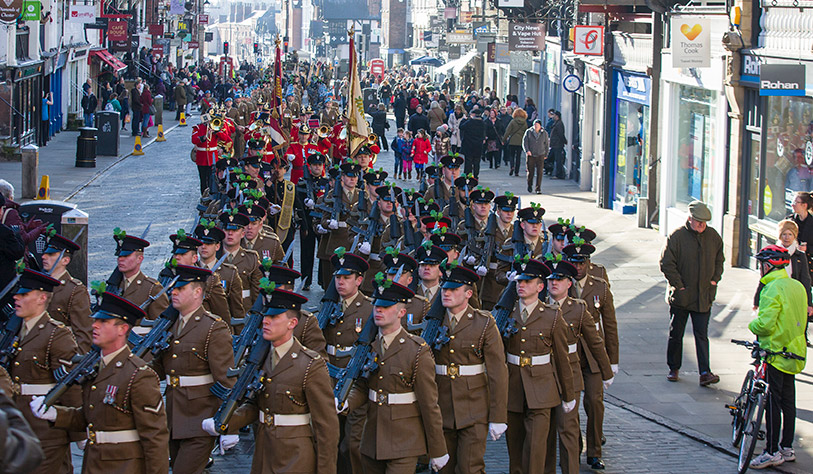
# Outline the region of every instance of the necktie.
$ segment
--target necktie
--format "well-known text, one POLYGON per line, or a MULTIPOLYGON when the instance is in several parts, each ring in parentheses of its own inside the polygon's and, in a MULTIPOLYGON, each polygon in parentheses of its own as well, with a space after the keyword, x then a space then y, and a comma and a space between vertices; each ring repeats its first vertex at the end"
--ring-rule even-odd
POLYGON ((388 345, 385 338, 382 337, 381 341, 382 353, 381 355, 383 356, 386 351, 388 347, 388 345))
POLYGON ((457 321, 455 317, 450 315, 450 330, 454 330, 455 327, 457 323, 457 321))
POLYGON ((577 298, 581 298, 582 290, 582 289, 581 285, 577 282, 577 283, 575 286, 575 290, 577 298))
POLYGON ((274 350, 272 351, 272 355, 271 366, 272 370, 276 367, 279 361, 279 356, 276 350, 274 350))
POLYGON ((234 254, 229 254, 226 260, 227 263, 232 264, 234 258, 234 254))
POLYGON ((180 317, 178 320, 178 330, 177 334, 180 334, 182 331, 185 325, 185 321, 183 317, 180 317))
POLYGON ((521 313, 522 322, 524 323, 526 322, 529 315, 528 311, 527 309, 523 309, 521 313))
POLYGON ((24 340, 28 332, 27 325, 23 324, 21 329, 20 332, 20 341, 24 340))
POLYGON ((122 292, 123 293, 127 288, 128 284, 128 280, 126 278, 122 280, 121 288, 122 292))

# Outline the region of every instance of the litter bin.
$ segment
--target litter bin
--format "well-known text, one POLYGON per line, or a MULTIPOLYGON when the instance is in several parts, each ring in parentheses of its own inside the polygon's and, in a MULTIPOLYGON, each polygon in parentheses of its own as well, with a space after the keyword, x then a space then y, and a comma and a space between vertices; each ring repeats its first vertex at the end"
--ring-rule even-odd
POLYGON ((370 112, 370 105, 377 105, 379 102, 377 89, 373 88, 367 88, 362 91, 363 96, 364 108, 364 113, 367 114, 370 112))
POLYGON ((95 168, 96 164, 96 149, 97 141, 96 134, 98 130, 92 127, 79 127, 80 134, 77 140, 76 157, 76 161, 75 166, 85 168, 95 168))
POLYGON ((111 111, 103 111, 96 114, 97 139, 96 154, 102 156, 118 156, 120 147, 120 113, 111 111))
MULTIPOLYGON (((20 215, 23 220, 39 219, 47 224, 52 223, 56 232, 76 242, 82 248, 74 254, 68 267, 68 271, 87 286, 88 268, 88 214, 81 210, 77 209, 77 205, 69 202, 46 200, 36 200, 21 204, 19 210, 20 215)), ((41 256, 46 247, 46 239, 42 235, 29 245, 29 249, 41 265, 41 256)))
POLYGON ((164 106, 164 96, 158 95, 153 98, 154 100, 154 106, 156 113, 153 118, 154 124, 156 127, 163 124, 162 118, 164 106))

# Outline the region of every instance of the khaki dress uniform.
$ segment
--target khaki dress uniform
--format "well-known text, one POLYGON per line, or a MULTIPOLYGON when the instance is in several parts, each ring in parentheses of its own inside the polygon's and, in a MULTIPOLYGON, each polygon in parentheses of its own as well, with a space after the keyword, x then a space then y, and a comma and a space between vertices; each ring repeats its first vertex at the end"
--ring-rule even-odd
MULTIPOLYGON (((588 311, 591 315, 596 327, 604 340, 605 348, 611 364, 619 364, 619 344, 617 323, 612 294, 606 281, 587 275, 582 282, 578 282, 571 289, 575 295, 586 302, 588 311)), ((601 441, 603 434, 604 404, 603 398, 604 390, 600 367, 587 353, 581 361, 582 371, 584 382, 584 407, 587 418, 586 434, 587 440, 587 457, 601 457, 601 441)))
POLYGON ((169 439, 166 414, 158 378, 142 359, 135 357, 125 345, 122 350, 107 364, 102 364, 95 379, 82 386, 82 407, 56 407, 57 413, 54 427, 76 431, 87 430, 89 440, 84 452, 82 472, 90 474, 103 473, 161 474, 169 471, 169 439))
POLYGON ((243 306, 246 312, 251 308, 259 293, 259 282, 263 275, 259 265, 260 258, 257 252, 240 247, 237 251, 227 258, 226 262, 237 268, 242 284, 242 290, 243 306))
POLYGON ((220 315, 226 315, 222 317, 229 325, 231 316, 226 293, 216 273, 214 273, 207 279, 205 287, 205 294, 203 304, 203 308, 210 313, 220 315))
POLYGON ((184 325, 181 317, 173 330, 174 337, 169 349, 151 361, 150 365, 160 377, 167 380, 166 395, 167 415, 170 437, 169 443, 173 474, 199 473, 204 469, 216 438, 205 432, 201 426, 202 420, 213 416, 220 405, 220 400, 209 391, 214 382, 219 382, 228 389, 234 385, 234 379, 227 377, 226 372, 233 365, 232 336, 226 323, 220 318, 207 312, 201 307, 192 313, 184 325))
MULTIPOLYGON (((533 247, 529 254, 531 259, 540 259, 544 260, 545 247, 546 247, 545 243, 541 237, 534 243, 526 241, 526 247, 533 247)), ((502 285, 507 285, 508 281, 507 275, 512 269, 511 264, 507 262, 500 262, 495 277, 496 282, 502 285)), ((508 241, 507 239, 503 246, 502 254, 509 257, 513 260, 514 252, 514 247, 509 235, 508 241)))
POLYGON ((604 280, 606 281, 609 287, 610 284, 606 268, 602 265, 597 263, 590 262, 588 265, 587 274, 604 280))
POLYGON ((552 409, 566 401, 574 401, 575 395, 573 376, 568 358, 567 327, 559 309, 539 302, 523 321, 519 303, 515 305, 512 316, 520 325, 519 331, 505 341, 509 377, 508 414, 507 442, 509 457, 509 471, 513 473, 535 474, 544 472, 546 460, 545 450, 551 419, 552 409))
MULTIPOLYGON (((14 383, 14 402, 40 441, 44 456, 42 464, 30 474, 64 474, 73 473, 70 451, 70 441, 84 439, 84 437, 76 437, 61 429, 54 429, 49 422, 35 417, 32 413, 29 405, 34 396, 45 396, 56 382, 53 372, 63 365, 67 371, 73 366, 72 359, 79 351, 70 329, 62 323, 52 319, 46 311, 19 342, 19 351, 9 367, 9 374, 14 383)), ((60 406, 79 406, 81 402, 81 393, 79 387, 75 385, 57 402, 60 406)), ((21 331, 25 331, 25 322, 21 331)))
POLYGON ((231 118, 235 126, 235 131, 232 136, 233 144, 233 156, 239 160, 243 157, 245 150, 245 143, 244 134, 236 128, 237 125, 244 126, 240 111, 237 107, 230 107, 226 112, 226 117, 231 118))
MULTIPOLYGON (((361 286, 361 291, 368 295, 372 295, 374 290, 373 282, 376 274, 386 270, 383 265, 381 253, 387 245, 396 246, 397 242, 394 242, 390 232, 390 221, 389 217, 385 218, 382 216, 379 221, 382 231, 380 235, 376 235, 371 243, 371 253, 367 256, 369 267, 361 286)), ((351 237, 355 238, 355 232, 353 232, 351 237)))
POLYGON ((258 253, 260 260, 267 258, 271 260, 275 263, 281 262, 285 256, 285 252, 280 241, 278 236, 275 233, 271 232, 267 234, 261 231, 253 241, 249 241, 244 238, 242 242, 242 247, 248 250, 252 250, 258 253))
POLYGON ((298 318, 298 323, 294 330, 293 334, 304 347, 317 353, 326 360, 328 357, 326 349, 326 341, 323 333, 319 326, 317 318, 311 313, 304 310, 300 310, 300 314, 298 318))
POLYGON ((440 473, 485 473, 484 460, 489 423, 507 423, 508 374, 503 343, 494 319, 490 313, 467 306, 458 322, 452 324, 452 317, 448 312, 443 324, 448 330, 450 341, 439 349, 433 349, 436 379, 439 397, 438 401, 443 419, 443 430, 450 459, 440 473))
MULTIPOLYGON (((496 277, 499 264, 495 256, 492 255, 491 260, 488 266, 486 275, 482 277, 477 286, 481 288, 476 295, 482 303, 482 308, 488 311, 492 310, 500 296, 505 286, 498 283, 496 277)), ((474 238, 481 250, 484 250, 486 238, 485 233, 487 225, 487 221, 481 221, 475 218, 475 230, 476 234, 474 238)), ((498 228, 495 232, 495 243, 494 250, 495 254, 501 252, 504 246, 511 243, 502 238, 502 234, 498 228)), ((461 236, 463 244, 466 244, 468 240, 468 230, 465 226, 465 221, 461 220, 459 224, 457 233, 461 236)))
POLYGON ((48 311, 52 318, 63 323, 69 327, 73 333, 79 348, 80 353, 85 353, 89 351, 91 346, 92 321, 90 307, 90 299, 87 287, 79 280, 71 276, 66 270, 59 278, 61 285, 54 288, 53 295, 48 307, 48 311))
POLYGON ((12 381, 11 377, 7 371, 4 367, 0 366, 0 389, 6 396, 10 398, 14 395, 14 390, 12 381))
MULTIPOLYGON (((339 216, 338 229, 333 230, 328 228, 328 223, 332 215, 328 212, 324 212, 320 224, 330 232, 321 238, 326 242, 324 250, 322 254, 322 246, 320 245, 317 257, 320 259, 325 259, 329 263, 334 251, 339 247, 343 247, 349 251, 352 245, 353 238, 351 236, 350 229, 356 222, 353 216, 358 200, 358 189, 355 188, 349 193, 342 189, 342 195, 343 209, 351 212, 341 212, 339 216)), ((328 191, 320 199, 320 203, 328 208, 332 208, 333 204, 333 191, 328 191)), ((335 270, 332 265, 328 275, 331 279, 335 270)), ((329 280, 325 286, 325 289, 329 283, 329 280)))
MULTIPOLYGON (((409 332, 408 326, 410 315, 413 324, 418 324, 422 322, 424 317, 431 306, 431 302, 425 297, 416 293, 416 294, 406 306, 406 313, 405 317, 401 318, 402 327, 404 327, 409 332)), ((412 334, 420 335, 420 329, 412 334)), ((419 284, 417 288, 421 288, 419 284)))
POLYGON ((367 421, 364 427, 361 446, 365 473, 376 474, 413 474, 419 456, 426 454, 431 458, 441 457, 447 453, 442 428, 442 416, 438 402, 438 390, 435 380, 435 367, 430 348, 420 337, 411 335, 402 328, 386 350, 382 349, 382 336, 373 342, 373 349, 378 356, 378 369, 372 373, 368 379, 360 379, 355 385, 348 400, 350 409, 361 407, 366 409, 367 421))
MULTIPOLYGON (((581 360, 589 356, 601 373, 602 380, 608 380, 613 376, 602 338, 594 324, 584 300, 567 297, 562 302, 561 309, 563 318, 568 328, 567 335, 568 353, 576 392, 584 390, 584 383, 581 376, 581 360)), ((578 414, 578 397, 576 397, 576 405, 572 412, 565 413, 561 406, 555 407, 548 438, 545 472, 549 474, 556 472, 556 435, 559 435, 560 466, 563 474, 574 474, 579 472, 579 459, 580 455, 579 444, 580 428, 578 414)))
MULTIPOLYGON (((123 290, 120 296, 136 305, 141 305, 153 296, 159 294, 163 289, 160 283, 156 280, 143 274, 140 270, 129 285, 124 278, 122 282, 123 290)), ((148 319, 157 319, 169 305, 169 298, 164 294, 151 303, 144 310, 147 314, 148 319)))
MULTIPOLYGON (((223 262, 214 274, 226 293, 229 311, 226 315, 220 316, 229 324, 231 324, 231 318, 243 318, 246 312, 243 301, 243 288, 242 281, 239 275, 239 270, 233 265, 223 262)), ((204 268, 210 268, 204 264, 204 268)))
MULTIPOLYGON (((451 186, 448 186, 444 180, 440 177, 438 177, 441 181, 439 188, 440 188, 440 197, 436 196, 435 189, 435 185, 430 185, 427 190, 424 196, 426 200, 433 199, 436 201, 440 200, 444 202, 448 203, 451 195, 451 186)), ((444 210, 444 214, 448 215, 446 210, 444 210)), ((460 207, 461 213, 463 208, 460 207)))
POLYGON ((332 385, 324 359, 315 352, 304 347, 294 337, 292 347, 273 365, 271 351, 263 364, 264 373, 263 384, 255 399, 242 405, 234 414, 230 424, 232 429, 259 421, 255 438, 256 443, 251 470, 253 474, 277 473, 308 474, 314 473, 335 474, 337 466, 337 447, 339 440, 339 425, 332 394, 332 385))

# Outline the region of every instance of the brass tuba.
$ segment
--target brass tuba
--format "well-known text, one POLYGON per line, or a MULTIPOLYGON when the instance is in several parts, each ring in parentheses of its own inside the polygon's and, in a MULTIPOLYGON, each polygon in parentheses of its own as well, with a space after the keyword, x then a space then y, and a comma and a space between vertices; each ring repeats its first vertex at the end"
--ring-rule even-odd
POLYGON ((374 133, 370 133, 372 134, 368 135, 368 143, 369 145, 373 145, 377 144, 378 140, 378 138, 376 134, 374 133))
POLYGON ((212 119, 209 123, 209 128, 214 131, 216 132, 221 130, 223 126, 223 122, 221 118, 217 117, 212 119))
POLYGON ((329 127, 326 125, 321 125, 317 131, 317 135, 321 138, 327 138, 331 135, 331 131, 329 127))

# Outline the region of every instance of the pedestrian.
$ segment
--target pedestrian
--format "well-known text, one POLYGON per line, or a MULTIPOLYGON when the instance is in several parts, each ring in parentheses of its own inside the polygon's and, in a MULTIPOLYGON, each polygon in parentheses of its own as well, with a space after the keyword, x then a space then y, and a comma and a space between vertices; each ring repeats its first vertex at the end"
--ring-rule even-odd
POLYGON ((450 114, 448 119, 449 131, 451 135, 450 138, 451 151, 455 153, 459 152, 461 144, 461 138, 459 126, 460 122, 465 119, 465 109, 459 102, 454 108, 453 113, 450 114))
POLYGON ((150 90, 149 85, 143 82, 143 90, 141 96, 142 127, 142 137, 150 137, 149 130, 151 117, 155 114, 155 109, 153 103, 153 99, 150 90))
MULTIPOLYGON (((797 239, 798 245, 798 249, 806 254, 807 258, 808 267, 811 273, 811 281, 813 281, 813 244, 809 245, 807 243, 813 243, 813 221, 810 217, 813 210, 813 193, 802 191, 798 191, 794 197, 792 204, 793 213, 791 217, 798 226, 798 234, 797 239)), ((808 326, 813 319, 813 315, 808 315, 808 326)), ((805 334, 808 341, 808 347, 812 347, 808 338, 806 329, 805 334)))
POLYGON ((716 295, 717 287, 722 275, 724 258, 721 238, 717 231, 707 225, 713 215, 706 204, 700 201, 693 201, 688 206, 690 215, 685 225, 675 230, 668 238, 660 259, 660 267, 669 284, 668 300, 671 318, 667 350, 667 363, 669 367, 668 381, 675 382, 679 381, 679 373, 682 363, 682 341, 687 321, 691 316, 696 349, 698 368, 700 373, 699 382, 702 387, 719 382, 719 377, 710 371, 708 329, 711 307, 716 295))
POLYGON ((51 91, 43 92, 41 104, 41 118, 38 139, 38 146, 46 146, 50 136, 50 108, 53 104, 53 96, 51 91))
POLYGON ((126 124, 131 121, 129 101, 129 94, 125 86, 124 77, 119 78, 119 79, 115 89, 119 101, 121 105, 121 130, 126 131, 126 124))
POLYGON ((386 107, 384 103, 380 103, 377 105, 371 105, 370 109, 370 114, 372 118, 371 128, 376 135, 379 148, 383 145, 383 149, 388 152, 389 148, 389 144, 386 139, 385 133, 389 126, 386 113, 386 107))
POLYGON ((500 169, 500 158, 502 146, 502 134, 499 133, 497 129, 497 109, 491 108, 488 112, 488 116, 485 122, 486 128, 485 126, 486 141, 485 150, 490 169, 500 169))
POLYGON ((549 133, 550 150, 548 155, 553 161, 553 167, 552 175, 553 179, 566 179, 566 174, 564 165, 566 156, 565 151, 565 145, 568 143, 565 134, 565 130, 561 118, 561 113, 558 111, 553 111, 553 118, 554 122, 549 133))
POLYGON ((84 127, 93 127, 95 114, 98 104, 98 100, 91 90, 91 86, 88 81, 87 83, 83 84, 83 97, 81 101, 81 106, 83 110, 84 120, 84 127))
MULTIPOLYGON (((412 155, 416 173, 416 177, 420 182, 424 168, 428 163, 428 158, 429 154, 432 150, 432 146, 425 130, 419 129, 412 145, 412 155)), ((411 172, 410 174, 410 180, 411 178, 411 172)))
POLYGON ((430 127, 424 130, 430 131, 434 131, 443 124, 446 123, 446 115, 441 107, 437 101, 432 101, 430 107, 428 114, 429 122, 430 122, 429 126, 430 127))
POLYGON ((541 120, 535 119, 532 127, 527 129, 523 137, 522 146, 526 156, 527 182, 527 191, 532 193, 532 184, 535 184, 535 190, 536 194, 541 194, 541 183, 544 164, 549 150, 549 140, 547 132, 543 129, 541 120))
POLYGON ((402 147, 403 147, 402 164, 403 176, 407 179, 412 179, 413 161, 413 147, 414 139, 411 131, 405 131, 402 147))
MULTIPOLYGON (((786 219, 781 221, 777 225, 777 230, 779 238, 776 244, 786 249, 790 257, 790 264, 785 267, 790 277, 800 282, 805 288, 807 296, 807 309, 806 313, 808 318, 813 314, 813 296, 811 296, 811 281, 807 258, 804 252, 799 250, 797 241, 798 233, 798 227, 794 221, 786 219)), ((759 305, 759 296, 764 285, 760 283, 755 294, 754 301, 754 310, 758 309, 759 305)))
POLYGON ((807 311, 805 307, 809 294, 801 283, 789 277, 785 268, 791 263, 791 256, 784 247, 773 245, 763 248, 755 257, 760 262, 761 284, 765 285, 760 295, 760 306, 756 318, 748 324, 749 330, 758 337, 760 347, 775 352, 789 352, 799 357, 795 359, 777 356, 768 358, 766 378, 769 387, 766 424, 767 430, 765 451, 751 461, 750 468, 761 469, 794 461, 796 457, 792 445, 795 434, 796 404, 795 375, 804 370, 806 350, 803 329, 807 311))
POLYGON ((527 113, 522 109, 516 108, 512 115, 512 120, 508 125, 503 137, 503 142, 507 145, 509 152, 509 163, 510 167, 509 176, 518 176, 520 164, 520 157, 522 153, 523 145, 523 137, 528 127, 527 122, 527 113))
POLYGON ((485 143, 485 124, 481 117, 481 108, 473 108, 469 115, 469 118, 462 121, 459 126, 461 134, 461 150, 465 160, 464 174, 473 174, 475 178, 479 178, 480 164, 483 147, 485 143))
POLYGON ((450 144, 450 140, 448 132, 449 128, 447 124, 443 124, 435 131, 435 135, 433 139, 433 163, 437 163, 440 158, 449 154, 451 150, 450 144))
POLYGON ((417 131, 421 129, 426 130, 430 130, 430 122, 426 115, 423 112, 423 106, 419 104, 416 106, 415 111, 409 118, 408 126, 408 130, 415 136, 417 135, 417 131))
POLYGON ((405 120, 407 109, 407 101, 404 90, 397 89, 395 95, 393 103, 393 110, 396 120, 396 128, 405 128, 405 120))
POLYGON ((538 119, 538 114, 537 109, 533 100, 531 97, 526 97, 524 109, 527 115, 528 126, 531 127, 534 120, 538 119))
POLYGON ((394 156, 394 177, 401 180, 403 177, 403 157, 405 153, 405 148, 406 144, 405 139, 405 132, 403 128, 398 128, 396 137, 392 140, 391 146, 394 156))
POLYGON ((133 113, 132 114, 131 126, 132 136, 137 136, 141 133, 142 113, 141 95, 142 89, 142 81, 139 76, 134 84, 132 89, 130 91, 130 106, 133 113))
POLYGON ((506 143, 502 143, 502 138, 512 120, 511 112, 506 106, 501 106, 497 115, 497 119, 495 123, 495 126, 499 135, 502 144, 501 149, 502 160, 505 165, 510 165, 510 154, 509 149, 506 143))

